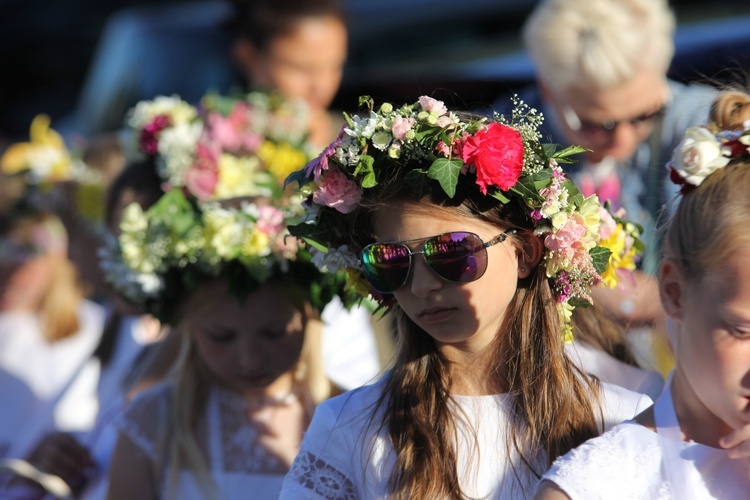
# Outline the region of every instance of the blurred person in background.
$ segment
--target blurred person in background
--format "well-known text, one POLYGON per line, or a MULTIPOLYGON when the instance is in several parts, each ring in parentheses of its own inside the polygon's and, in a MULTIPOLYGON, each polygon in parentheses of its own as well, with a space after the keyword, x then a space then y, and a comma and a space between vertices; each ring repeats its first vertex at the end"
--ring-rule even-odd
MULTIPOLYGON (((630 286, 615 291, 595 290, 595 300, 618 320, 631 327, 653 328, 663 334, 665 317, 661 307, 653 274, 660 241, 654 232, 661 208, 676 196, 676 191, 667 181, 666 162, 688 127, 705 121, 715 89, 701 84, 684 85, 666 77, 674 49, 673 36, 675 21, 666 0, 543 0, 532 13, 523 29, 523 39, 537 72, 536 94, 521 97, 542 111, 546 118, 546 132, 555 143, 581 145, 591 150, 584 161, 573 165, 571 175, 585 196, 596 192, 602 202, 610 202, 613 208, 624 207, 629 218, 643 225, 646 254, 630 286)), ((665 373, 671 366, 671 356, 663 343, 657 339, 653 356, 647 348, 640 359, 665 373)))

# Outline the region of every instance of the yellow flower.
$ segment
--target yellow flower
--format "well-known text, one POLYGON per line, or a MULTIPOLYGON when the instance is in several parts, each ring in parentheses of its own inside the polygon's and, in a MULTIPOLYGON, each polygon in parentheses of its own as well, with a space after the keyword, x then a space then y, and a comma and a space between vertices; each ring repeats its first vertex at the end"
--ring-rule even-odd
POLYGON ((371 287, 363 275, 361 271, 351 268, 345 268, 347 277, 346 282, 346 289, 352 291, 365 298, 369 296, 371 287))
POLYGON ((619 280, 616 270, 621 269, 634 270, 636 266, 635 263, 636 249, 632 245, 626 252, 626 242, 628 235, 622 225, 618 222, 613 233, 607 238, 599 242, 600 246, 607 248, 612 252, 605 270, 602 274, 602 281, 611 288, 617 287, 619 280))
POLYGON ((258 155, 268 171, 273 174, 280 184, 293 172, 302 168, 305 164, 307 160, 307 155, 302 151, 294 147, 287 143, 274 144, 269 141, 265 141, 260 147, 258 151, 258 155))
POLYGON ((12 174, 30 170, 34 172, 40 180, 55 181, 68 179, 70 175, 71 158, 62 138, 58 133, 49 128, 50 120, 49 116, 41 114, 35 117, 30 128, 30 142, 15 144, 9 147, 0 160, 0 167, 5 173, 12 174))
POLYGON ((573 307, 566 301, 558 304, 558 313, 562 324, 563 330, 563 341, 568 344, 572 344, 574 336, 572 327, 571 323, 573 307))
POLYGON ((267 234, 256 227, 254 227, 248 237, 243 244, 242 253, 247 256, 266 255, 270 250, 270 239, 267 234))
POLYGON ((259 165, 259 160, 255 157, 238 157, 224 152, 220 157, 218 163, 218 180, 214 194, 214 198, 219 199, 225 199, 240 196, 256 196, 260 193, 255 180, 259 165))

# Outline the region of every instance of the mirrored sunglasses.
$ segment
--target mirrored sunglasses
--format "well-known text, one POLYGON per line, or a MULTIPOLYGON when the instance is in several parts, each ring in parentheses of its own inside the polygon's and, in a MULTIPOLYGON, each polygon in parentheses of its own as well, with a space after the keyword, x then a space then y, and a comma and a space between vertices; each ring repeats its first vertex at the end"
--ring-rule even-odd
POLYGON ((469 283, 482 277, 486 270, 488 261, 487 248, 504 241, 510 235, 516 233, 516 230, 509 230, 485 243, 478 235, 470 232, 449 232, 427 238, 395 242, 378 242, 366 246, 361 253, 361 261, 364 274, 374 289, 381 293, 392 293, 405 284, 412 269, 413 256, 421 254, 432 271, 444 280, 456 283, 469 283), (422 241, 421 250, 415 251, 410 247, 422 241))

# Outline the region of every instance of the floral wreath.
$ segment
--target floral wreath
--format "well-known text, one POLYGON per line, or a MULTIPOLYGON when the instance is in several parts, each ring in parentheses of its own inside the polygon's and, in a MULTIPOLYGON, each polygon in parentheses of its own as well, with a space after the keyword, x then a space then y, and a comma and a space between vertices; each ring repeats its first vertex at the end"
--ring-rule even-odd
POLYGON ((741 130, 721 130, 715 125, 709 125, 688 128, 682 141, 675 149, 671 160, 667 166, 670 172, 670 179, 676 184, 681 186, 680 194, 685 194, 701 184, 710 175, 716 171, 725 167, 731 160, 743 158, 750 158, 750 120, 746 120, 741 130))
POLYGON ((283 99, 280 95, 260 92, 251 92, 247 94, 229 97, 210 94, 204 97, 197 108, 175 96, 159 96, 153 100, 141 101, 127 113, 124 135, 125 154, 128 161, 138 161, 150 156, 156 160, 157 172, 168 185, 183 187, 199 200, 224 199, 242 196, 279 196, 278 191, 287 175, 302 167, 310 158, 311 147, 306 141, 308 133, 308 109, 303 102, 283 99))
POLYGON ((49 194, 55 185, 72 181, 75 185, 75 204, 77 213, 89 222, 101 223, 104 194, 104 187, 101 173, 89 167, 81 158, 79 152, 71 151, 66 145, 61 135, 50 127, 51 121, 48 115, 40 114, 33 119, 30 128, 30 142, 21 142, 10 145, 0 158, 0 171, 9 176, 23 176, 24 188, 21 197, 28 196, 33 205, 44 206, 62 202, 49 194))
POLYGON ((290 235, 286 225, 298 222, 302 211, 296 195, 282 192, 282 181, 289 171, 305 164, 310 156, 305 152, 306 124, 295 110, 301 109, 275 96, 256 92, 240 97, 205 96, 199 109, 175 97, 162 97, 138 103, 128 114, 125 133, 127 156, 131 161, 150 157, 155 159, 158 172, 168 186, 167 192, 145 212, 138 203, 128 204, 123 213, 118 237, 111 236, 101 254, 106 279, 115 290, 131 303, 167 323, 174 324, 178 319, 180 305, 187 294, 206 278, 227 276, 231 293, 242 299, 270 279, 277 277, 303 285, 312 306, 320 310, 338 293, 347 306, 351 301, 344 296, 340 277, 335 274, 322 274, 311 261, 311 256, 300 241, 290 235))
POLYGON ((397 108, 386 102, 375 112, 373 100, 366 96, 360 98, 360 105, 366 105, 368 113, 363 116, 345 117, 347 123, 338 138, 303 169, 291 175, 287 182, 298 182, 305 197, 306 221, 290 228, 292 234, 306 240, 313 254, 313 260, 322 270, 335 271, 346 268, 349 287, 364 297, 371 296, 385 308, 393 305, 392 299, 373 290, 362 273, 359 260, 360 251, 347 236, 347 214, 353 211, 365 190, 378 185, 388 163, 429 165, 426 169, 413 167, 404 181, 419 183, 436 181, 450 198, 454 197, 459 181, 473 183, 480 192, 505 204, 517 199, 533 224, 535 234, 543 237, 544 247, 543 267, 557 298, 560 313, 567 326, 573 308, 591 304, 590 287, 603 281, 610 286, 617 286, 618 270, 634 269, 634 257, 644 248, 639 238, 642 228, 619 217, 612 217, 595 195, 585 198, 565 175, 559 163, 571 163, 570 156, 587 150, 579 146, 557 149, 556 145, 541 144, 539 129, 544 117, 514 96, 514 109, 509 120, 497 113, 491 120, 485 117, 465 119, 447 109, 443 102, 424 95, 415 103, 397 108), (609 218, 602 224, 605 211, 609 218))

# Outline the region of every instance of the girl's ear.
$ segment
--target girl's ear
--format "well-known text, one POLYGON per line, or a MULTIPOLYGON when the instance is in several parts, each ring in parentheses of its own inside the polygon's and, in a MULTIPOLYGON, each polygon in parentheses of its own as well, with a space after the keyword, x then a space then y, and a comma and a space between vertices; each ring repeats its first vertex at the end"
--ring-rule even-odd
POLYGON ((659 292, 662 305, 668 317, 676 320, 680 320, 682 316, 682 306, 685 283, 684 278, 675 261, 671 258, 665 258, 659 266, 659 292))
POLYGON ((539 263, 543 255, 544 250, 544 246, 540 237, 534 235, 530 232, 521 234, 522 245, 518 255, 518 275, 521 280, 529 277, 532 271, 539 263))

